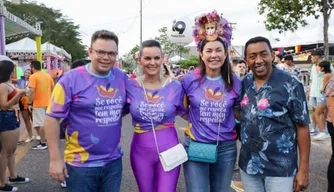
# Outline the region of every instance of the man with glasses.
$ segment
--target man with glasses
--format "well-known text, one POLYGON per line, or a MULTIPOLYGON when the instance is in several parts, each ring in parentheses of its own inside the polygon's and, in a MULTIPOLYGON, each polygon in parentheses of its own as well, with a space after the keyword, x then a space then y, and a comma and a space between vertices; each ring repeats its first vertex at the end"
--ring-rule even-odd
POLYGON ((128 76, 119 69, 113 67, 116 61, 118 53, 118 37, 111 31, 101 30, 94 33, 91 40, 91 47, 87 50, 92 62, 84 66, 81 66, 66 73, 60 78, 53 91, 51 102, 47 110, 47 115, 45 124, 46 134, 50 155, 50 173, 51 177, 59 182, 66 180, 68 191, 78 191, 82 192, 91 191, 106 191, 119 192, 120 188, 122 171, 122 151, 120 145, 122 109, 125 103, 125 80, 128 76), (66 142, 64 157, 65 164, 59 149, 59 118, 67 118, 68 124, 65 132, 66 142))

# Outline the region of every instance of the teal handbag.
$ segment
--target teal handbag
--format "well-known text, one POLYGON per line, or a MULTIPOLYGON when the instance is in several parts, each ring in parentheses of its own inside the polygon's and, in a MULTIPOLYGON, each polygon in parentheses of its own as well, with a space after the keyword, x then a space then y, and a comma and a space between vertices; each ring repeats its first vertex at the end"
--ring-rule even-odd
MULTIPOLYGON (((219 119, 218 124, 218 128, 217 139, 216 144, 208 143, 204 143, 191 140, 189 145, 188 152, 188 160, 193 161, 208 163, 215 163, 217 160, 217 156, 218 150, 217 152, 217 147, 219 143, 220 130, 221 126, 221 119, 219 119)), ((222 110, 220 110, 219 117, 221 117, 222 110)))
POLYGON ((216 144, 202 143, 194 141, 191 141, 189 145, 188 152, 188 160, 200 162, 211 163, 215 163, 217 160, 217 146, 216 144))

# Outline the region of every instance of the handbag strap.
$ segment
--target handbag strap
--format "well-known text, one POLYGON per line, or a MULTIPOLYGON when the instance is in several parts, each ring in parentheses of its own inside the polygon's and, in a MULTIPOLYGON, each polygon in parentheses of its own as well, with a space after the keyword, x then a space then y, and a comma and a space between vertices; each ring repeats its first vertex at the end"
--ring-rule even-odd
MULTIPOLYGON (((217 138, 217 142, 216 144, 218 147, 220 134, 221 124, 221 115, 223 110, 221 106, 220 108, 219 113, 218 119, 219 117, 218 124, 218 129, 217 138)), ((229 74, 228 76, 228 80, 230 83, 229 74)), ((223 90, 224 92, 224 87, 226 86, 223 86, 223 90)))
POLYGON ((223 110, 222 109, 221 107, 220 109, 219 115, 218 126, 219 124, 218 129, 217 140, 217 144, 216 144, 218 147, 220 134, 221 124, 221 115, 223 110))

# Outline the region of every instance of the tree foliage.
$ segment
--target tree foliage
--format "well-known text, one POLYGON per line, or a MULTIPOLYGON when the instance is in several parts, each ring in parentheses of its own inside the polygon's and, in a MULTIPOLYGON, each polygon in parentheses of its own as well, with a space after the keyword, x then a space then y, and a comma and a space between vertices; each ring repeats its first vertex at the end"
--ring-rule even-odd
POLYGON ((131 49, 130 52, 122 56, 121 60, 123 64, 123 68, 127 70, 134 70, 132 69, 136 68, 136 63, 135 56, 137 52, 138 52, 140 47, 138 46, 140 45, 137 45, 131 49))
POLYGON ((180 63, 180 67, 186 69, 187 69, 191 66, 192 66, 196 67, 198 64, 198 57, 196 56, 190 56, 189 58, 185 60, 181 60, 180 63))
POLYGON ((312 16, 318 19, 322 14, 324 25, 324 43, 325 55, 328 59, 328 23, 331 12, 334 7, 334 0, 260 0, 258 8, 259 14, 266 15, 265 27, 269 30, 273 30, 277 29, 281 33, 287 31, 293 31, 297 30, 299 26, 306 26, 308 23, 306 19, 307 17, 312 16))
POLYGON ((170 40, 167 33, 167 27, 164 27, 158 30, 160 34, 159 36, 154 39, 158 41, 159 41, 162 47, 165 54, 166 55, 169 57, 174 53, 179 54, 180 52, 185 54, 189 53, 190 48, 186 48, 183 46, 178 45, 170 41, 170 40))
MULTIPOLYGON (((8 11, 19 17, 34 27, 36 22, 41 22, 42 38, 42 43, 49 42, 55 45, 64 49, 72 55, 72 60, 81 59, 86 57, 87 55, 85 46, 80 38, 79 25, 77 25, 69 18, 65 16, 58 10, 46 7, 44 4, 39 4, 36 2, 25 2, 21 4, 14 4, 9 2, 5 2, 5 5, 8 11)), ((8 41, 8 43, 20 40, 15 38, 8 41)), ((33 38, 33 36, 30 37, 33 38)))

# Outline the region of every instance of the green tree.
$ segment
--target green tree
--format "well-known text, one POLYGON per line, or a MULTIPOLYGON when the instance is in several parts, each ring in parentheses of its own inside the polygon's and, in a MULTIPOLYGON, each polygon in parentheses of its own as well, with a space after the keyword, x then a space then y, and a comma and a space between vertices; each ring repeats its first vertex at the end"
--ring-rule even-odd
POLYGON ((167 27, 162 27, 162 28, 158 30, 160 34, 158 37, 155 37, 155 40, 159 41, 162 47, 165 54, 166 55, 169 57, 170 57, 172 53, 176 53, 177 54, 182 53, 186 54, 189 53, 190 48, 186 48, 183 46, 181 46, 171 42, 168 36, 167 31, 167 27))
POLYGON ((183 68, 187 69, 191 66, 192 66, 196 67, 198 64, 198 57, 196 56, 190 56, 188 59, 180 61, 180 67, 183 68))
MULTIPOLYGON (((38 22, 41 22, 42 38, 42 43, 47 42, 47 41, 55 45, 64 49, 72 55, 72 60, 81 59, 87 57, 86 46, 82 42, 80 38, 79 25, 77 25, 69 18, 65 16, 58 10, 46 7, 44 4, 39 4, 36 2, 25 2, 21 4, 15 4, 5 1, 5 5, 8 11, 19 17, 28 23, 33 26, 38 22)), ((14 38, 6 42, 10 43, 19 40, 14 38)), ((30 36, 32 38, 34 37, 30 36)))
POLYGON ((130 52, 122 56, 121 60, 123 64, 123 68, 127 70, 134 70, 132 69, 136 68, 136 63, 137 63, 135 59, 135 56, 136 54, 139 50, 139 45, 137 45, 131 49, 130 52))
POLYGON ((329 19, 332 11, 334 7, 334 0, 261 0, 259 4, 258 9, 260 15, 266 15, 266 19, 265 23, 266 29, 271 30, 278 29, 280 33, 287 31, 293 31, 298 29, 299 25, 304 26, 308 25, 306 18, 310 16, 314 16, 317 20, 321 15, 323 16, 324 32, 324 55, 327 60, 329 55, 328 38, 329 19))

